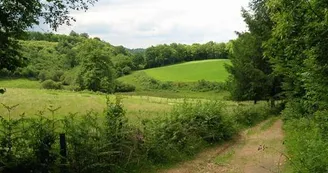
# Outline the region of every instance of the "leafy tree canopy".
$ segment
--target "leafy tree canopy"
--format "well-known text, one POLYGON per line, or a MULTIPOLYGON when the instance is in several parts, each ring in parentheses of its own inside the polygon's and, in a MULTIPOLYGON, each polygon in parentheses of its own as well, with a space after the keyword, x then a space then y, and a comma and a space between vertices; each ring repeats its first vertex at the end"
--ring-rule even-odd
POLYGON ((6 68, 9 70, 13 70, 20 66, 24 64, 24 60, 18 50, 20 48, 17 39, 21 39, 25 32, 24 31, 35 24, 39 24, 40 19, 44 19, 44 23, 49 24, 50 28, 56 30, 60 25, 65 24, 70 25, 71 22, 76 20, 69 15, 70 10, 87 10, 89 7, 89 5, 93 5, 97 0, 28 0, 1 0, 0 5, 0 69, 6 68))

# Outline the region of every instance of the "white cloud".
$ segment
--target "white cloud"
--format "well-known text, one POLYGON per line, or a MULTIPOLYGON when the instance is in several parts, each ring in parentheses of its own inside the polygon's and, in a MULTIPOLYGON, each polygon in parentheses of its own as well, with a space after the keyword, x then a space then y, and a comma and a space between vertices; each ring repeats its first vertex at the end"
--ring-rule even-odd
POLYGON ((78 21, 71 26, 61 26, 58 32, 67 34, 72 30, 79 32, 86 32, 90 35, 99 37, 115 45, 123 45, 130 48, 145 47, 158 44, 176 42, 189 44, 197 42, 202 43, 213 40, 218 42, 227 41, 236 37, 233 31, 245 31, 246 27, 241 16, 241 7, 247 7, 249 0, 101 0, 87 12, 76 12, 72 14, 78 21))

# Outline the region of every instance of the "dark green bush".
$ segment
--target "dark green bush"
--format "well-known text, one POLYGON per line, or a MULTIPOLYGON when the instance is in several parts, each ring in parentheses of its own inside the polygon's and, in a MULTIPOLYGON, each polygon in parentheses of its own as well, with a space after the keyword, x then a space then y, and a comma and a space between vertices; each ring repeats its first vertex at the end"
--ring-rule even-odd
POLYGON ((5 68, 4 69, 0 69, 0 76, 3 77, 12 77, 14 74, 10 71, 5 68))
POLYGON ((42 88, 47 89, 62 89, 62 84, 60 82, 56 82, 52 80, 49 79, 41 83, 42 88))
POLYGON ((49 78, 48 75, 47 71, 40 71, 38 75, 38 79, 42 81, 42 82, 48 79, 49 78))
POLYGON ((36 78, 38 73, 36 69, 35 68, 31 66, 29 66, 22 68, 18 69, 19 72, 18 73, 20 76, 28 78, 36 78))
POLYGON ((48 80, 52 80, 56 82, 59 82, 60 81, 62 76, 63 76, 64 72, 62 71, 52 70, 54 71, 48 71, 42 70, 44 71, 40 71, 37 77, 38 77, 39 80, 43 81, 48 80))
POLYGON ((136 87, 130 84, 124 83, 116 80, 115 83, 115 92, 131 92, 135 91, 136 87))

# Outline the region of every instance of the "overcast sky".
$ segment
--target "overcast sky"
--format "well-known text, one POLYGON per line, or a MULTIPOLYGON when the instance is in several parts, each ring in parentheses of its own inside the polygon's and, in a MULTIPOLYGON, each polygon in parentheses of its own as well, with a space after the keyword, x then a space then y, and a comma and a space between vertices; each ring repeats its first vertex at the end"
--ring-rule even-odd
POLYGON ((98 37, 114 45, 122 45, 129 48, 145 48, 154 45, 165 43, 170 43, 174 42, 187 44, 198 43, 204 43, 210 41, 221 42, 225 42, 230 40, 236 38, 234 31, 245 31, 246 27, 241 16, 241 8, 248 6, 249 0, 101 0, 86 12, 73 12, 72 15, 78 20, 71 26, 61 26, 57 32, 67 34, 72 30, 79 33, 86 32, 92 37, 98 37))

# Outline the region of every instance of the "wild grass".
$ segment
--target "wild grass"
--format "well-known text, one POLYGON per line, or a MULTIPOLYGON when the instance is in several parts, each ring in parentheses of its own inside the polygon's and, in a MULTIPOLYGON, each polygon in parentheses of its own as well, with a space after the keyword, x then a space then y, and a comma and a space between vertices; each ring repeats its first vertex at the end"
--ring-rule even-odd
POLYGON ((214 163, 220 165, 225 165, 229 163, 229 162, 235 154, 235 151, 232 149, 229 150, 225 153, 220 155, 215 158, 214 163))
POLYGON ((174 99, 181 98, 196 99, 200 99, 219 100, 226 100, 229 96, 229 92, 227 91, 218 92, 212 91, 204 92, 182 91, 162 90, 160 91, 156 90, 152 90, 144 91, 146 90, 142 91, 138 91, 129 93, 121 93, 119 94, 125 95, 132 96, 130 95, 139 96, 145 96, 158 97, 174 99))
MULTIPOLYGON (((17 116, 24 113, 27 115, 37 115, 40 111, 47 115, 51 115, 48 110, 49 106, 56 108, 60 108, 55 114, 59 118, 70 113, 76 113, 83 114, 88 111, 101 112, 103 111, 106 105, 106 95, 102 94, 83 92, 74 92, 62 90, 27 89, 17 88, 7 88, 7 92, 0 96, 0 103, 10 106, 14 105, 18 105, 12 112, 13 115, 17 116)), ((123 103, 127 112, 127 117, 133 122, 139 121, 140 118, 144 119, 151 118, 155 116, 159 116, 171 110, 172 106, 178 102, 182 102, 182 99, 168 99, 144 96, 123 96, 123 103)), ((6 114, 6 109, 0 105, 0 115, 6 114)), ((114 95, 110 95, 110 99, 114 99, 114 95)))
POLYGON ((0 79, 0 88, 17 88, 34 89, 40 89, 41 87, 41 83, 39 81, 26 79, 0 79))
POLYGON ((268 130, 271 126, 272 128, 272 125, 281 117, 273 117, 271 118, 267 121, 261 126, 261 130, 263 131, 268 130))

